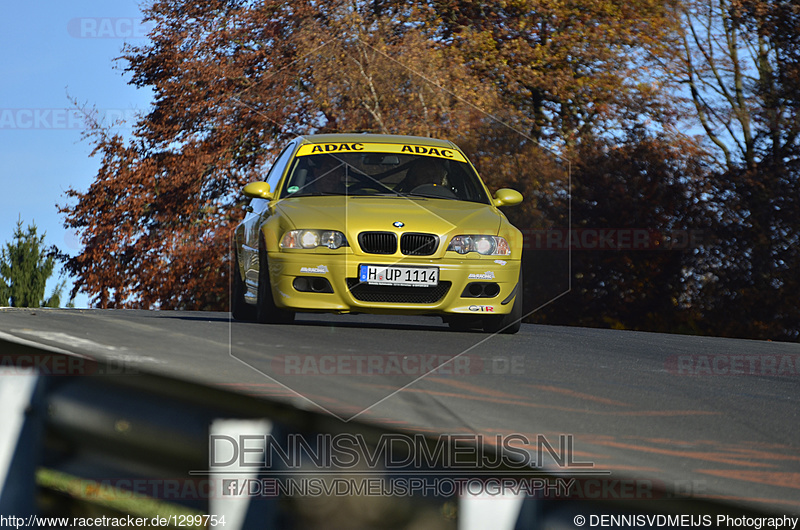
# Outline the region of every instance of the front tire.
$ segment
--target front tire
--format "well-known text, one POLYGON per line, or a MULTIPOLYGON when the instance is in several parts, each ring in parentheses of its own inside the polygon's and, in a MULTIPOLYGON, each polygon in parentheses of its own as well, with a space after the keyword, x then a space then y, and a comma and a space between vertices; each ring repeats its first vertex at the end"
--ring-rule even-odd
POLYGON ((270 324, 284 324, 293 322, 296 313, 280 309, 275 305, 270 281, 269 268, 267 253, 262 242, 259 254, 259 273, 257 307, 256 316, 258 322, 270 324))
POLYGON ((231 298, 231 312, 234 319, 241 321, 252 322, 256 320, 256 307, 246 302, 244 297, 245 293, 245 286, 240 274, 239 270, 238 253, 234 248, 233 257, 232 281, 231 298))

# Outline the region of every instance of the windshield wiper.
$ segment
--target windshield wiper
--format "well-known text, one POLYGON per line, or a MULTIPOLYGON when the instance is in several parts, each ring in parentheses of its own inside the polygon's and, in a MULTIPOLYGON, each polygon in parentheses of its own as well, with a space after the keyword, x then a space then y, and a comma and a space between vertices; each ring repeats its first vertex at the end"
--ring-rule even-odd
POLYGON ((459 197, 450 197, 439 195, 430 195, 414 193, 407 193, 402 196, 413 198, 429 198, 438 199, 453 200, 460 201, 459 197))
POLYGON ((335 192, 316 192, 296 193, 298 192, 287 195, 285 198, 303 197, 316 196, 345 196, 345 193, 335 192))
POLYGON ((403 197, 408 195, 398 192, 386 192, 384 193, 379 193, 361 194, 357 193, 348 195, 351 197, 395 197, 399 196, 403 197))

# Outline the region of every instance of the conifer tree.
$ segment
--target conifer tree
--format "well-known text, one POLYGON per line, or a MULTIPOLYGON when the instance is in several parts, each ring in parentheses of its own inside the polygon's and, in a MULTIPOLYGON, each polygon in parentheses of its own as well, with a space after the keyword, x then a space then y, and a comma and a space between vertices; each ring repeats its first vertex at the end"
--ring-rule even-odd
POLYGON ((12 242, 7 243, 0 254, 0 305, 9 305, 13 307, 59 307, 61 295, 66 282, 62 280, 56 287, 48 299, 44 299, 46 283, 54 271, 56 248, 46 248, 44 244, 45 234, 38 235, 35 223, 28 225, 27 230, 23 231, 21 218, 17 223, 12 242))

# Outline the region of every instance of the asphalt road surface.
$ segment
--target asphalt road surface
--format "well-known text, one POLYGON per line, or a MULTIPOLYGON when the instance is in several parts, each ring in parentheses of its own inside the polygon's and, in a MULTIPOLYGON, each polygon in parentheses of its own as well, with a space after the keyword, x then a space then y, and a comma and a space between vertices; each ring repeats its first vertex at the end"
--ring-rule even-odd
POLYGON ((519 434, 532 441, 541 436, 556 443, 568 434, 573 439, 573 460, 631 481, 656 481, 667 490, 787 514, 800 514, 800 345, 795 344, 577 328, 524 325, 518 334, 509 336, 450 331, 438 318, 361 316, 299 315, 296 324, 277 326, 232 322, 227 313, 72 310, 4 310, 0 310, 0 339, 35 342, 51 348, 104 360, 123 370, 153 372, 310 409, 318 409, 346 421, 353 419, 416 432, 439 434, 481 433, 489 436, 519 434))

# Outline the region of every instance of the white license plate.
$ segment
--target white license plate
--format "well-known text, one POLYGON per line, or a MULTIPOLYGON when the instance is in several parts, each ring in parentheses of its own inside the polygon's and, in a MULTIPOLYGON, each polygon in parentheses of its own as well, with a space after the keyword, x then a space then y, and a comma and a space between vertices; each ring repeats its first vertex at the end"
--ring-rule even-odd
POLYGON ((373 285, 388 285, 421 287, 434 286, 438 285, 438 276, 439 272, 438 268, 432 267, 409 267, 377 265, 365 265, 361 264, 359 268, 359 281, 365 283, 373 285))

